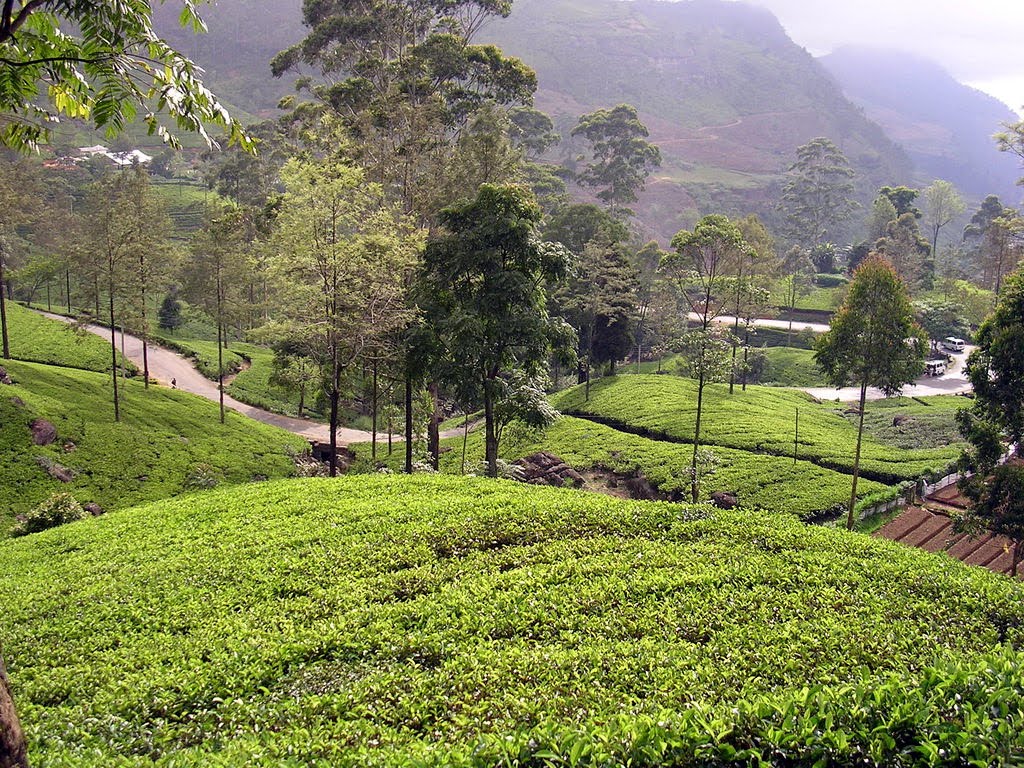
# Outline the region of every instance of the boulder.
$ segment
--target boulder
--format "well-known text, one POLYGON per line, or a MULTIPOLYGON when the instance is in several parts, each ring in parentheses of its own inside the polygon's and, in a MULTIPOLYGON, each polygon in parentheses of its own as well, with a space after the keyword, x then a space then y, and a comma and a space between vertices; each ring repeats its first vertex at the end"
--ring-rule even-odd
POLYGON ((41 467, 53 478, 58 480, 63 483, 69 483, 75 478, 75 472, 69 468, 63 466, 44 456, 40 456, 36 458, 37 464, 41 467))
POLYGON ((574 487, 581 487, 585 481, 581 475, 560 458, 548 452, 539 452, 518 460, 514 464, 522 469, 524 482, 536 485, 547 485, 557 487, 568 485, 574 487))
POLYGON ((64 453, 70 453, 74 452, 77 448, 76 444, 71 441, 66 441, 63 446, 64 453))
POLYGON ((0 384, 7 385, 13 385, 13 381, 4 367, 0 367, 0 384))
POLYGON ((736 508, 739 504, 737 496, 735 494, 723 492, 714 492, 711 497, 712 502, 717 508, 729 510, 736 508))
POLYGON ((42 418, 38 418, 33 421, 30 426, 32 433, 32 438, 35 445, 42 446, 46 446, 52 444, 57 438, 57 431, 55 426, 50 422, 42 418))
POLYGON ((103 515, 105 511, 98 503, 94 502, 90 502, 83 505, 83 509, 91 515, 95 517, 98 516, 103 515))

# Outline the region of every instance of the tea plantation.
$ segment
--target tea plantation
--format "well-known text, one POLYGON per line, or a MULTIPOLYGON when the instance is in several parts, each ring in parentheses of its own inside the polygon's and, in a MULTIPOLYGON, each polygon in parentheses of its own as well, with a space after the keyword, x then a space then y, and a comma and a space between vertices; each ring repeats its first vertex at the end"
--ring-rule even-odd
MULTIPOLYGON (((11 355, 16 360, 44 363, 92 371, 109 371, 111 366, 111 352, 109 341, 86 331, 78 331, 71 325, 49 318, 13 302, 7 302, 6 309, 8 318, 11 355)), ((128 361, 128 368, 134 372, 135 366, 128 361)), ((124 360, 118 352, 118 359, 124 364, 124 360)))
MULTIPOLYGON (((514 461, 540 451, 552 452, 578 471, 605 470, 624 476, 641 474, 662 494, 675 498, 688 498, 690 486, 688 471, 693 449, 683 444, 649 439, 581 418, 562 416, 543 433, 509 434, 501 443, 501 457, 507 461, 514 461)), ((797 515, 807 520, 837 515, 840 507, 849 501, 850 475, 805 461, 714 446, 712 450, 719 463, 714 472, 703 480, 701 498, 706 501, 717 491, 735 493, 742 507, 797 515)), ((445 450, 440 456, 440 471, 458 475, 462 469, 462 438, 451 438, 441 442, 445 450)), ((480 473, 484 456, 483 432, 479 428, 468 435, 467 447, 467 472, 480 473)), ((874 481, 862 481, 858 488, 860 498, 882 499, 895 496, 895 489, 874 481)), ((382 446, 378 444, 378 456, 392 471, 399 472, 403 469, 404 453, 401 445, 389 458, 382 446)), ((368 443, 350 446, 367 468, 371 451, 368 443)))
MULTIPOLYGON (((856 439, 856 424, 842 415, 843 406, 818 403, 802 392, 764 387, 749 387, 730 396, 727 385, 713 384, 705 388, 702 443, 780 456, 793 456, 796 411, 800 411, 799 456, 818 465, 848 473, 852 471, 856 439)), ((667 441, 692 442, 696 408, 696 382, 681 377, 641 375, 603 379, 592 384, 589 401, 580 385, 554 397, 555 407, 565 413, 595 419, 629 431, 667 441)), ((942 475, 953 465, 961 451, 959 443, 923 448, 897 447, 868 434, 864 441, 861 470, 864 477, 888 484, 911 480, 927 474, 942 475)), ((870 403, 867 412, 892 406, 870 403)))
POLYGON ((226 424, 221 426, 216 404, 183 392, 156 387, 145 390, 141 381, 121 380, 122 421, 114 423, 109 375, 29 363, 12 362, 6 366, 16 385, 0 387, 0 537, 6 536, 15 514, 26 512, 58 490, 70 491, 80 503, 95 502, 107 511, 181 493, 191 485, 245 482, 261 478, 290 476, 294 467, 289 454, 306 449, 305 440, 229 411, 226 424), (58 439, 46 447, 33 444, 30 424, 41 417, 55 425, 58 439), (73 477, 66 484, 47 471, 55 466, 68 469, 73 477))
POLYGON ((1024 639, 1024 587, 998 576, 862 535, 806 526, 794 518, 640 502, 483 479, 365 476, 326 480, 291 480, 213 490, 0 543, 0 615, 4 615, 5 654, 35 764, 48 766, 685 765, 850 765, 985 764, 1024 756, 1024 680, 1017 651, 1024 639))

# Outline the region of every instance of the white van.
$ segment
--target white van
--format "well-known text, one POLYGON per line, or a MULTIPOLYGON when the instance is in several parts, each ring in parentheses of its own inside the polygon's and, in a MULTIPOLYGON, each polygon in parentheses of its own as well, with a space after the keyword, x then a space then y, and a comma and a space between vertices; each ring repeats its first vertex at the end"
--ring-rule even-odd
POLYGON ((943 340, 942 345, 945 349, 955 352, 962 352, 965 350, 966 342, 962 339, 954 337, 948 337, 943 340))
POLYGON ((943 376, 946 372, 946 364, 944 360, 931 360, 926 362, 926 368, 925 375, 930 376, 943 376))

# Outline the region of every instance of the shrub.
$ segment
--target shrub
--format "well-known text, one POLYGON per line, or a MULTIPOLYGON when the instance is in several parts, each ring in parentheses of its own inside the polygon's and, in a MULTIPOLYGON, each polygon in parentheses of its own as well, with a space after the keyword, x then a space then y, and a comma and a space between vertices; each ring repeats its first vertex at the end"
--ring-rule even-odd
POLYGON ((217 487, 223 478, 221 472, 211 465, 207 463, 200 463, 192 466, 189 470, 185 478, 184 487, 191 490, 211 489, 217 487))
POLYGON ((814 280, 814 284, 819 287, 826 288, 833 288, 846 285, 849 281, 847 277, 841 274, 823 273, 815 274, 814 280))
POLYGON ((19 517, 16 524, 11 531, 11 536, 21 536, 55 527, 84 518, 88 515, 72 494, 65 492, 56 492, 25 515, 19 517))

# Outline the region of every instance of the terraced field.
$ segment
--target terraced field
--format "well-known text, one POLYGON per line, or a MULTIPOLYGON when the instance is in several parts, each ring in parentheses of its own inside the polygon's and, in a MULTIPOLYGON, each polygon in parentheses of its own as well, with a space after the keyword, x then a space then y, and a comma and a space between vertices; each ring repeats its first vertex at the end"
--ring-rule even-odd
MULTIPOLYGON (((792 458, 796 441, 798 456, 826 468, 852 473, 857 428, 837 407, 815 402, 810 396, 797 391, 755 386, 729 396, 727 385, 712 384, 705 391, 702 444, 792 458), (799 439, 796 439, 796 414, 800 412, 799 439)), ((643 435, 674 442, 692 442, 696 410, 696 382, 681 377, 640 375, 604 379, 592 385, 588 401, 582 386, 570 389, 552 398, 556 408, 565 413, 599 421, 643 435)), ((944 474, 961 453, 957 443, 925 448, 908 448, 886 443, 870 434, 865 437, 861 468, 863 476, 889 485, 923 476, 944 474)), ((897 415, 893 410, 885 410, 889 419, 897 415)), ((869 413, 880 406, 869 404, 869 413)))

